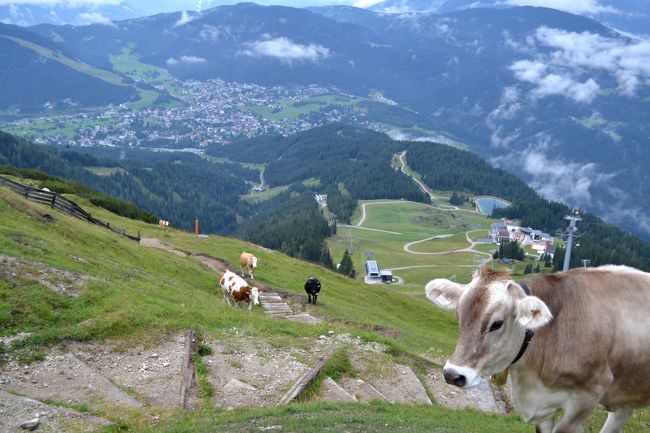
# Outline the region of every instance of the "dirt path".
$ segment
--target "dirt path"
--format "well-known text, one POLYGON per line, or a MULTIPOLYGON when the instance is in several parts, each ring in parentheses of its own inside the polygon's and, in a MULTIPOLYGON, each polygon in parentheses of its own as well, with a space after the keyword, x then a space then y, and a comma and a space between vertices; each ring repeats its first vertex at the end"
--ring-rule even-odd
POLYGON ((425 255, 436 254, 445 254, 449 252, 437 253, 417 252, 410 249, 411 246, 424 242, 436 239, 442 239, 447 238, 453 236, 452 234, 445 234, 443 235, 437 235, 420 240, 415 241, 408 243, 403 246, 403 250, 406 252, 413 254, 421 254, 425 255))
POLYGON ((338 227, 345 227, 349 228, 366 230, 371 231, 379 232, 397 235, 401 235, 403 233, 394 232, 381 229, 377 229, 365 227, 360 227, 362 226, 355 225, 337 224, 338 227))

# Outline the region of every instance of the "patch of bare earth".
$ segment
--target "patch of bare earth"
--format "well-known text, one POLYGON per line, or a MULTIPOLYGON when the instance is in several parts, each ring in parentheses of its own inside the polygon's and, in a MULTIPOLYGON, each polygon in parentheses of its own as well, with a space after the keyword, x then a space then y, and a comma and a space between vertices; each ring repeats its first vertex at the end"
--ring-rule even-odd
POLYGON ((180 402, 179 392, 181 380, 181 369, 183 357, 184 337, 181 333, 168 340, 154 346, 144 346, 140 345, 126 349, 108 349, 105 344, 96 343, 92 344, 75 344, 71 346, 72 351, 87 364, 107 378, 122 389, 127 389, 141 402, 148 406, 169 407, 177 407, 180 402))
POLYGON ((0 369, 0 390, 6 391, 41 400, 49 400, 69 404, 82 404, 99 409, 108 405, 116 405, 132 407, 143 407, 140 402, 119 388, 103 375, 70 352, 59 353, 53 351, 42 361, 33 363, 29 365, 23 365, 14 360, 5 363, 0 369))
POLYGON ((51 433, 63 433, 73 431, 93 431, 100 427, 110 424, 108 420, 70 409, 57 407, 26 397, 16 395, 0 390, 0 431, 4 433, 24 433, 26 430, 20 426, 24 423, 37 420, 37 431, 45 431, 51 433))
POLYGON ((274 348, 264 341, 250 337, 244 337, 228 342, 209 340, 203 342, 213 348, 213 354, 202 358, 208 370, 209 381, 214 389, 212 400, 213 405, 218 407, 267 406, 275 405, 286 391, 309 368, 308 361, 315 356, 308 351, 294 347, 274 348))
POLYGON ((0 253, 0 276, 9 281, 23 280, 36 282, 42 286, 57 293, 66 295, 70 297, 77 297, 84 288, 87 280, 91 279, 91 277, 67 271, 54 268, 39 262, 16 258, 0 253))
POLYGON ((473 408, 484 412, 493 413, 506 413, 506 407, 503 401, 499 398, 492 385, 483 378, 478 387, 466 390, 447 384, 444 380, 441 368, 428 368, 425 381, 437 402, 446 407, 453 409, 458 409, 473 408))

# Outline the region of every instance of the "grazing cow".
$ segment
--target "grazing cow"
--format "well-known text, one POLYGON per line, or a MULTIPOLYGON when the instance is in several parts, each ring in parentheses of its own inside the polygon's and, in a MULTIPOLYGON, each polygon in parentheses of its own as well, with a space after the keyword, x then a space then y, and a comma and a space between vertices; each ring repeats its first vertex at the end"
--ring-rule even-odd
POLYGON ((159 220, 159 226, 162 227, 168 227, 169 225, 169 221, 163 220, 159 220))
POLYGON ((240 256, 240 260, 241 274, 242 278, 244 275, 244 268, 247 267, 250 278, 254 279, 253 269, 257 267, 257 263, 259 259, 251 253, 243 252, 240 256))
POLYGON ((219 283, 224 295, 223 301, 231 305, 231 298, 235 305, 239 305, 243 302, 248 304, 248 309, 251 310, 253 305, 259 305, 259 296, 260 290, 256 287, 250 287, 247 282, 232 271, 227 270, 221 275, 219 283))
POLYGON ((600 402, 610 413, 600 433, 618 433, 635 408, 650 406, 650 274, 622 266, 604 266, 598 268, 573 270, 561 273, 535 277, 518 284, 504 271, 477 270, 469 284, 465 285, 442 279, 431 280, 425 287, 426 297, 440 307, 456 310, 459 323, 459 335, 456 349, 442 370, 446 381, 462 388, 470 388, 479 384, 481 376, 498 374, 509 370, 514 407, 525 421, 536 426, 537 433, 578 433, 582 423, 600 402), (556 421, 555 415, 561 411, 563 415, 556 421))
POLYGON ((321 285, 319 280, 312 276, 305 282, 304 288, 308 296, 308 303, 317 304, 317 297, 321 289, 321 285))

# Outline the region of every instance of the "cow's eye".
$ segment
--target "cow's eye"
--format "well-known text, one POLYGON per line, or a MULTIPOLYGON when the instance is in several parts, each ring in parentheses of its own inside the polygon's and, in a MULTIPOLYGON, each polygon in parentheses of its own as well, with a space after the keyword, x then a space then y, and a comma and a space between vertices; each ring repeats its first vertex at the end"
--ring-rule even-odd
POLYGON ((490 327, 489 332, 492 332, 497 330, 501 328, 503 324, 503 320, 498 320, 494 322, 493 322, 491 326, 490 327))

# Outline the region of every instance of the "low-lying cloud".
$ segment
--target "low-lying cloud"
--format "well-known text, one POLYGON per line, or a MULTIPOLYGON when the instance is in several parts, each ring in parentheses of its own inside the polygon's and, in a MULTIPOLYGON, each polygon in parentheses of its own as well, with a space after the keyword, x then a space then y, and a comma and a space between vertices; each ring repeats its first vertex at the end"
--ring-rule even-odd
POLYGON ((312 43, 308 45, 304 45, 293 42, 291 39, 284 37, 279 37, 272 39, 260 40, 243 44, 246 48, 238 51, 238 55, 254 57, 272 57, 286 63, 290 63, 302 61, 316 62, 322 59, 330 57, 330 50, 322 45, 312 43))
POLYGON ((177 27, 182 26, 191 22, 196 18, 185 11, 186 10, 182 11, 179 20, 175 22, 174 27, 177 27))
MULTIPOLYGON (((532 59, 520 60, 510 64, 510 69, 518 80, 533 84, 534 88, 530 93, 531 98, 537 99, 552 95, 563 95, 577 102, 588 103, 598 96, 602 86, 597 82, 595 73, 609 73, 617 82, 619 91, 626 96, 633 97, 641 83, 650 78, 650 40, 631 40, 620 37, 609 37, 589 32, 577 33, 543 26, 537 29, 532 37, 527 38, 526 45, 537 52, 532 59)), ((514 42, 507 36, 506 43, 510 47, 514 42)))
POLYGON ((520 151, 509 150, 507 154, 492 160, 495 165, 509 168, 518 167, 524 172, 529 179, 529 185, 544 197, 548 199, 562 202, 575 207, 589 207, 593 206, 592 191, 596 188, 603 189, 609 187, 616 174, 600 172, 598 164, 569 161, 553 156, 558 153, 554 149, 559 145, 549 134, 539 133, 529 147, 520 151))
POLYGON ((170 66, 175 66, 183 64, 189 65, 194 64, 203 64, 208 61, 204 58, 193 56, 188 56, 184 55, 179 58, 172 57, 167 59, 166 64, 170 66))
POLYGON ((98 24, 105 25, 113 27, 117 26, 107 17, 98 12, 86 12, 80 14, 79 17, 80 21, 87 24, 98 24))

